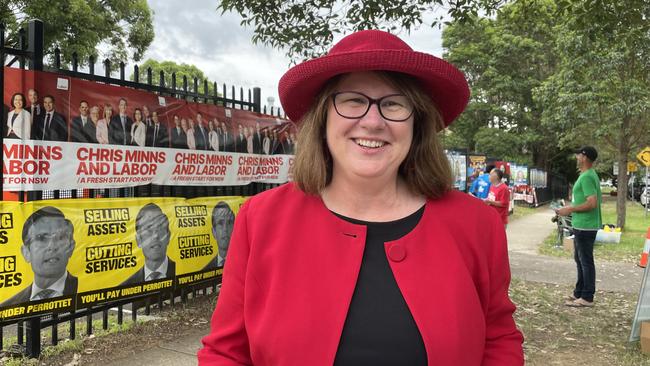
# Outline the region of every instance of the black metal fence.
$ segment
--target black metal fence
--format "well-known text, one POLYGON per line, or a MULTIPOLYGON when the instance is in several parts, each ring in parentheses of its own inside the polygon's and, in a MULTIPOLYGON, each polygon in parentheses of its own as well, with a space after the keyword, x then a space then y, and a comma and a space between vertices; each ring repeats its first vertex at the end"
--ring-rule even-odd
MULTIPOLYGON (((0 58, 4 66, 39 71, 49 71, 63 75, 92 81, 143 90, 157 94, 192 101, 267 114, 267 107, 261 108, 261 89, 256 87, 246 91, 239 87, 239 97, 235 86, 227 87, 224 83, 219 94, 219 85, 215 82, 211 85, 203 80, 203 92, 199 94, 199 79, 182 78, 180 88, 175 74, 171 74, 171 85, 165 85, 165 74, 160 72, 156 83, 151 69, 146 69, 146 80, 141 82, 139 66, 134 66, 134 80, 126 80, 125 75, 125 65, 122 61, 115 69, 109 60, 103 60, 103 75, 96 75, 95 70, 96 58, 91 56, 88 60, 81 60, 73 52, 69 68, 61 64, 61 50, 55 49, 52 66, 44 64, 43 22, 32 19, 27 28, 19 32, 16 44, 10 45, 5 44, 5 26, 0 24, 0 58), (79 71, 86 64, 87 72, 79 71), (111 76, 119 71, 119 78, 111 76)), ((15 333, 16 343, 9 348, 8 352, 38 357, 41 351, 41 329, 51 328, 51 344, 56 345, 61 338, 58 325, 68 323, 67 337, 74 340, 79 319, 86 318, 86 334, 93 334, 93 316, 101 313, 103 330, 108 328, 109 311, 116 310, 118 324, 122 324, 126 306, 134 322, 139 312, 149 315, 152 306, 161 309, 166 303, 173 307, 176 302, 185 302, 189 297, 216 292, 217 283, 214 279, 178 290, 159 293, 155 295, 115 302, 72 312, 33 317, 25 320, 0 322, 0 350, 5 349, 5 339, 9 332, 15 333)), ((170 186, 150 185, 131 188, 19 192, 19 201, 89 197, 183 197, 188 198, 210 196, 249 196, 277 186, 277 184, 252 183, 240 186, 170 186)), ((0 100, 4 100, 4 68, 0 66, 0 100)), ((271 116, 282 117, 279 109, 272 108, 268 111, 271 116)), ((0 191, 2 191, 2 174, 0 170, 0 191)), ((0 146, 5 136, 0 135, 0 146)))

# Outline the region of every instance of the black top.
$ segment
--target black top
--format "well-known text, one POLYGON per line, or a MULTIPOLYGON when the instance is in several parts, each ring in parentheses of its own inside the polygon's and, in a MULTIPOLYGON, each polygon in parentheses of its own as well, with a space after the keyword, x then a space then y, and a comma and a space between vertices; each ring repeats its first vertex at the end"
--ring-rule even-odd
POLYGON ((345 217, 334 213, 339 217, 354 224, 367 226, 366 243, 358 279, 342 333, 334 364, 338 366, 353 365, 371 365, 375 366, 390 365, 407 365, 412 366, 427 365, 427 356, 422 338, 410 311, 398 287, 389 265, 385 250, 385 242, 396 240, 413 230, 421 218, 424 211, 424 206, 416 212, 404 218, 389 222, 367 222, 345 217))

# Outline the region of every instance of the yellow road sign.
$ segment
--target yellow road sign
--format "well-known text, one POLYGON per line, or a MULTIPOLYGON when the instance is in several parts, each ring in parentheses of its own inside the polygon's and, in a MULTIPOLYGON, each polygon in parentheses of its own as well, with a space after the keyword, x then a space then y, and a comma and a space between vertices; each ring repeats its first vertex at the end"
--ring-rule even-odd
POLYGON ((637 159, 643 164, 647 167, 650 166, 650 147, 646 147, 638 154, 637 155, 637 159))
POLYGON ((627 171, 630 172, 634 172, 638 171, 638 164, 635 162, 628 162, 627 171))

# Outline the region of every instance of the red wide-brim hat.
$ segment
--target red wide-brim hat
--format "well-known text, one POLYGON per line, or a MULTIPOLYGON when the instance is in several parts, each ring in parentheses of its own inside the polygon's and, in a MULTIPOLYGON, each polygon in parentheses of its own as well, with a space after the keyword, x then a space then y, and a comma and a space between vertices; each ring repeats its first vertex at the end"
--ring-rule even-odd
POLYGON ((315 101, 315 98, 327 81, 336 75, 353 72, 370 71, 394 71, 414 76, 421 81, 424 91, 430 95, 432 101, 442 115, 445 126, 449 126, 464 109, 468 103, 470 92, 465 76, 453 65, 433 55, 415 51, 398 37, 387 32, 375 30, 364 30, 347 36, 333 46, 327 55, 307 61, 290 68, 279 81, 279 98, 286 114, 293 122, 299 122, 315 101))

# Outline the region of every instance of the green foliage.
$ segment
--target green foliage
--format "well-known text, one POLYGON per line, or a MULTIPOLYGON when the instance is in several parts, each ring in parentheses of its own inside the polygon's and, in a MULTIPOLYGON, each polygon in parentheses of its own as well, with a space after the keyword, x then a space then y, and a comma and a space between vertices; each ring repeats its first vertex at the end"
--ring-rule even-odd
POLYGON ((625 223, 627 183, 626 168, 628 159, 648 143, 648 130, 650 126, 650 21, 650 2, 634 0, 624 3, 587 0, 560 1, 560 12, 562 19, 555 28, 555 51, 559 57, 558 70, 534 91, 535 99, 545 106, 541 122, 550 128, 554 128, 564 131, 558 142, 560 146, 567 146, 590 143, 604 150, 613 151, 619 168, 618 214, 617 225, 623 227, 625 223))
MULTIPOLYGON (((288 56, 294 61, 311 58, 325 53, 331 44, 335 33, 345 34, 355 30, 370 29, 381 29, 393 31, 400 29, 408 31, 415 29, 424 23, 424 16, 443 6, 451 17, 465 21, 482 11, 491 14, 503 0, 367 0, 363 1, 307 0, 271 0, 267 1, 247 0, 221 0, 216 10, 237 12, 242 18, 241 26, 254 26, 253 42, 268 45, 274 48, 286 50, 288 56)), ((438 26, 442 24, 442 18, 435 18, 429 26, 438 26)))
POLYGON ((155 37, 152 22, 153 13, 145 0, 60 0, 56 1, 36 0, 1 0, 0 5, 0 21, 7 23, 8 33, 7 40, 10 45, 17 41, 17 29, 26 25, 29 19, 41 19, 44 23, 44 53, 52 57, 55 48, 60 48, 62 52, 62 63, 70 62, 74 51, 82 61, 93 55, 97 55, 96 47, 101 44, 107 47, 107 52, 97 56, 110 59, 114 63, 131 59, 137 61, 141 59, 144 53, 155 37))
POLYGON ((504 129, 485 127, 481 127, 475 135, 476 145, 475 151, 485 153, 489 156, 516 163, 529 165, 532 163, 529 154, 524 153, 526 145, 526 136, 504 129))
POLYGON ((462 137, 469 149, 482 152, 494 156, 551 169, 559 151, 555 141, 559 132, 540 124, 543 106, 533 99, 533 90, 554 72, 556 61, 553 45, 556 8, 551 0, 518 1, 500 8, 496 18, 474 18, 471 23, 455 21, 443 31, 443 45, 447 50, 444 57, 462 70, 467 76, 472 92, 470 103, 464 113, 450 128, 453 133, 462 137))
MULTIPOLYGON (((172 61, 157 61, 152 59, 148 59, 143 64, 139 66, 139 80, 142 84, 147 82, 147 69, 151 67, 152 73, 152 83, 158 86, 160 77, 160 71, 163 71, 165 86, 172 87, 172 73, 176 74, 176 89, 183 89, 183 76, 187 78, 188 91, 194 90, 194 78, 198 78, 198 93, 204 94, 204 81, 208 80, 210 96, 213 94, 213 83, 205 76, 204 72, 195 66, 183 63, 179 64, 172 61)), ((132 74, 129 79, 134 81, 134 75, 132 74)))

